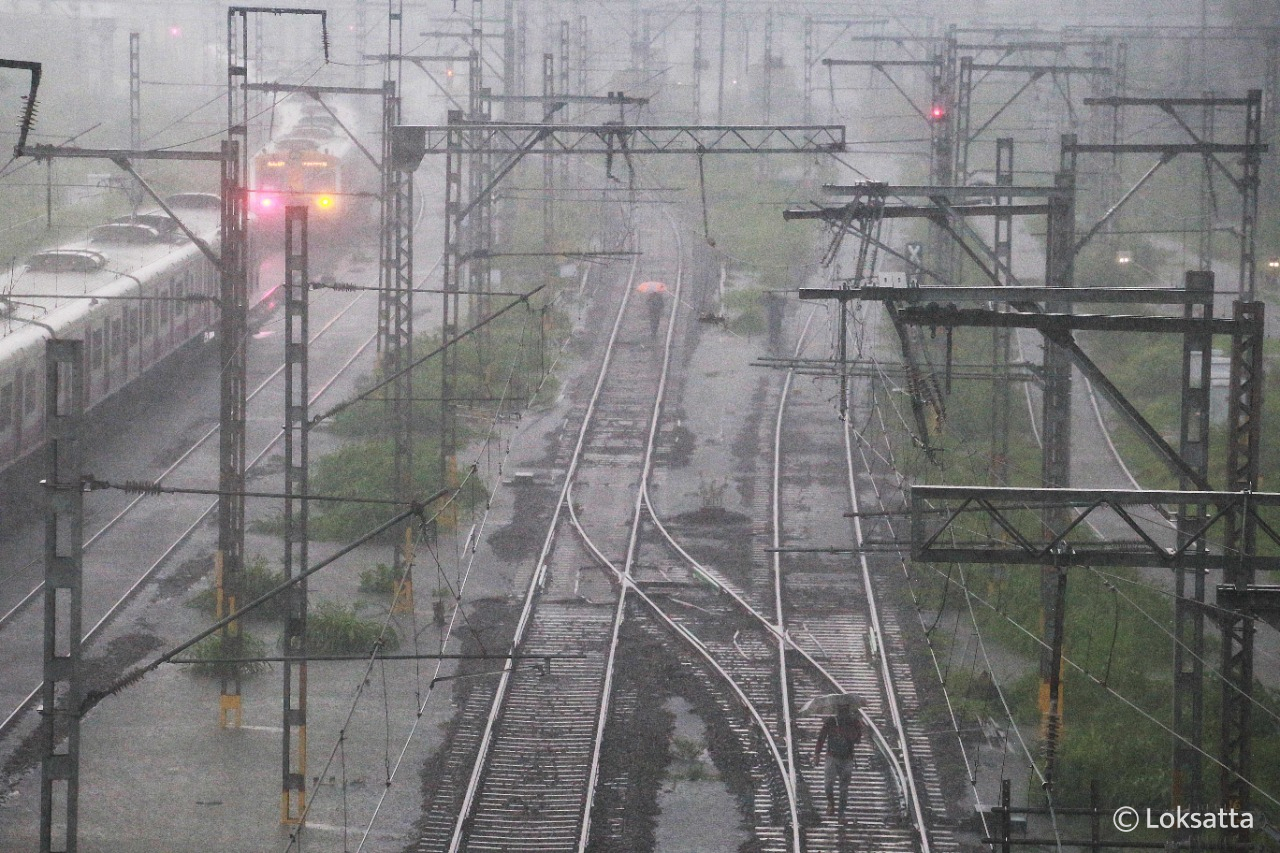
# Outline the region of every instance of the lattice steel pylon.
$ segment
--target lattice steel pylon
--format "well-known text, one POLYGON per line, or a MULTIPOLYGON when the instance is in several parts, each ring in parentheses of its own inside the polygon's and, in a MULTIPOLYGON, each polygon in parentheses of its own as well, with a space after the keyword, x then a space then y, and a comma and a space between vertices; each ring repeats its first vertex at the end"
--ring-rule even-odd
POLYGON ((702 5, 695 5, 694 12, 693 42, 692 49, 692 122, 697 123, 701 122, 702 100, 702 73, 707 64, 704 57, 704 23, 702 5))
POLYGON ((80 730, 81 705, 84 693, 81 668, 83 564, 83 490, 81 476, 83 414, 85 406, 83 341, 47 340, 45 356, 46 491, 46 515, 44 555, 44 663, 40 741, 42 766, 40 805, 40 853, 77 852, 80 730))
MULTIPOLYGON (((1041 604, 1048 647, 1041 652, 1041 669, 1040 707, 1046 757, 1045 779, 1052 784, 1056 766, 1057 744, 1062 718, 1062 663, 1067 577, 1064 566, 1048 563, 1041 570, 1041 604)), ((1071 441, 1072 361, 1064 347, 1046 337, 1043 356, 1042 485, 1046 488, 1066 488, 1070 486, 1071 441)), ((1075 135, 1063 136, 1060 169, 1055 175, 1055 185, 1061 192, 1049 198, 1049 218, 1046 260, 1046 283, 1047 287, 1068 288, 1073 287, 1075 244, 1075 178, 1076 174, 1075 135)), ((1049 531, 1062 531, 1070 518, 1065 508, 1047 508, 1042 519, 1049 531)), ((1046 302, 1046 310, 1067 313, 1072 312, 1071 302, 1046 302)))
MULTIPOLYGON (((308 522, 309 396, 308 348, 309 334, 309 274, 307 206, 287 206, 285 213, 285 389, 284 466, 284 574, 286 581, 308 568, 308 522)), ((283 638, 282 779, 281 823, 288 825, 300 824, 306 812, 307 724, 307 583, 304 579, 285 592, 285 622, 283 638)))
POLYGON ((141 148, 141 103, 140 32, 129 32, 129 93, 130 115, 130 148, 135 149, 141 148))
MULTIPOLYGON (((1264 307, 1262 302, 1237 301, 1234 306, 1235 317, 1244 327, 1233 338, 1230 382, 1229 386, 1227 488, 1234 491, 1256 491, 1259 473, 1263 383, 1264 307)), ((1247 781, 1251 770, 1251 735, 1253 676, 1254 619, 1233 611, 1223 611, 1219 616, 1222 639, 1222 677, 1226 683, 1222 692, 1221 787, 1222 806, 1248 812, 1251 792, 1247 781)), ((1257 516, 1247 512, 1230 512, 1224 547, 1227 557, 1249 557, 1257 553, 1257 516)), ((1223 573, 1223 584, 1242 591, 1253 583, 1255 572, 1249 560, 1227 560, 1223 573)), ((1249 830, 1223 830, 1224 841, 1248 843, 1249 830)))
MULTIPOLYGON (((234 613, 243 603, 245 426, 248 263, 246 246, 248 218, 244 184, 248 169, 248 108, 247 103, 248 9, 232 7, 227 12, 228 97, 228 139, 223 143, 221 233, 221 278, 219 458, 218 547, 215 557, 216 618, 234 613)), ((237 727, 243 721, 239 666, 224 663, 221 667, 219 722, 225 728, 232 720, 237 727)), ((238 619, 221 629, 221 654, 225 659, 242 657, 242 639, 238 619)))
MULTIPOLYGON (((1175 573, 1173 728, 1178 736, 1173 749, 1173 803, 1193 809, 1203 808, 1203 742, 1205 622, 1205 572, 1180 568, 1175 573)), ((1186 331, 1183 337, 1179 454, 1204 480, 1208 477, 1212 332, 1207 329, 1186 331)), ((1177 517, 1178 548, 1189 547, 1203 555, 1207 545, 1195 535, 1208 521, 1209 506, 1202 503, 1183 506, 1177 517)), ((1215 275, 1208 271, 1187 271, 1185 278, 1186 289, 1213 293, 1215 275)), ((1185 306, 1184 318, 1210 321, 1214 317, 1212 300, 1185 306)), ((1188 476, 1180 477, 1181 490, 1194 490, 1197 484, 1188 476)))
MULTIPOLYGON (((1012 330, 1002 327, 992 327, 993 365, 996 375, 992 388, 990 483, 996 486, 1009 485, 1010 419, 1012 406, 1011 393, 1012 385, 1008 374, 1011 357, 1012 330)), ((1006 286, 1013 284, 1010 274, 1012 267, 1012 215, 994 217, 994 236, 993 247, 997 260, 997 274, 1006 286)), ((997 138, 995 180, 995 186, 1011 186, 1013 182, 1013 168, 1014 140, 1010 137, 997 138)), ((996 195, 997 204, 1007 205, 1012 203, 1012 199, 996 195)))
MULTIPOLYGON (((413 382, 411 372, 406 368, 413 362, 413 185, 412 174, 392 169, 388 171, 389 183, 387 190, 392 224, 388 274, 386 285, 391 304, 388 348, 384 358, 385 372, 396 377, 389 388, 393 450, 394 492, 398 501, 411 501, 415 492, 414 464, 413 382)), ((404 577, 402 589, 394 603, 399 612, 410 612, 414 605, 408 533, 410 526, 407 522, 403 533, 395 537, 394 567, 397 577, 404 577)), ((450 318, 445 316, 446 329, 450 318)))
POLYGON ((385 371, 387 354, 391 346, 393 305, 394 253, 395 238, 393 188, 395 180, 394 170, 391 165, 391 128, 398 124, 400 104, 396 83, 386 79, 383 83, 382 110, 382 135, 380 181, 380 249, 378 308, 378 330, 377 347, 379 364, 385 371))

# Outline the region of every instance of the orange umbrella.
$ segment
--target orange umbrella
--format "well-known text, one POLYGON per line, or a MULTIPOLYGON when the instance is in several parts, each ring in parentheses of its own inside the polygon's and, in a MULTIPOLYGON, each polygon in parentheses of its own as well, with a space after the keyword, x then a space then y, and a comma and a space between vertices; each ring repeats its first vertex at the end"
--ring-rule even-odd
POLYGON ((637 289, 639 293, 666 293, 667 287, 664 283, 656 281, 647 281, 640 284, 637 289))

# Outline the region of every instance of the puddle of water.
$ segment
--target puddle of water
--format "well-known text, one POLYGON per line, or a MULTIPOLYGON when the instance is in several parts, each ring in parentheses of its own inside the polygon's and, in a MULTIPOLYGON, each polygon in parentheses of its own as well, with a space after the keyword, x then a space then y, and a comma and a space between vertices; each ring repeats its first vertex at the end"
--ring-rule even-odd
POLYGON ((719 777, 707 751, 706 726, 684 698, 674 697, 665 702, 665 708, 675 716, 675 724, 667 773, 657 798, 659 813, 655 830, 655 853, 734 853, 751 837, 744 824, 737 799, 719 777))

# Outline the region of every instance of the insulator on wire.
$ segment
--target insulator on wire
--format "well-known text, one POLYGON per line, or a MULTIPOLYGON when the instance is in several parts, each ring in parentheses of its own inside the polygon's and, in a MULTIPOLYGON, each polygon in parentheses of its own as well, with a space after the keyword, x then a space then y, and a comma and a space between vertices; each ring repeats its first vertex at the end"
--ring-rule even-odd
POLYGON ((159 483, 150 481, 126 481, 123 488, 126 492, 135 494, 146 495, 159 495, 163 492, 159 483))

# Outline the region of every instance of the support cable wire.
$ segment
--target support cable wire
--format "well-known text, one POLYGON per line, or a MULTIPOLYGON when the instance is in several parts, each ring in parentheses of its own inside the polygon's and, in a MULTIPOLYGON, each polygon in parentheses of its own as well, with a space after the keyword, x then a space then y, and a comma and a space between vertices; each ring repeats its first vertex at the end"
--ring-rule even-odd
MULTIPOLYGON (((1149 613, 1137 602, 1120 590, 1101 572, 1091 567, 1085 567, 1091 573, 1097 576, 1104 586, 1145 618, 1194 659, 1203 665, 1207 673, 1220 681, 1271 718, 1280 723, 1280 714, 1251 693, 1246 693, 1241 687, 1230 680, 1208 659, 1196 653, 1194 649, 1178 638, 1173 631, 1157 618, 1149 613)), ((1111 662, 1109 657, 1107 665, 1107 671, 1102 680, 1105 687, 1109 677, 1111 662)), ((1223 611, 1233 615, 1235 611, 1223 611)), ((1112 644, 1114 648, 1115 638, 1113 634, 1112 644)))
MULTIPOLYGON (((980 804, 981 800, 977 788, 977 776, 978 766, 976 758, 971 760, 961 732, 961 727, 946 682, 929 630, 925 630, 925 639, 947 705, 949 717, 961 752, 975 805, 980 804)), ((868 425, 873 414, 880 420, 881 432, 886 441, 886 449, 891 457, 887 459, 871 446, 862 433, 854 431, 864 468, 869 472, 873 470, 866 456, 868 450, 880 457, 888 466, 890 471, 896 471, 897 467, 892 460, 892 447, 888 442, 888 432, 884 423, 881 408, 873 398, 868 414, 868 425)), ((923 615, 915 586, 911 583, 912 575, 905 560, 900 560, 899 564, 907 581, 921 628, 925 628, 923 615)), ((877 479, 871 475, 870 481, 879 505, 883 509, 885 504, 877 479)), ((987 815, 983 812, 979 812, 985 835, 991 834, 987 815)), ((1002 769, 1008 754, 1006 749, 1002 754, 1002 769)), ((851 452, 851 447, 846 443, 846 453, 851 452)), ((976 665, 977 650, 975 648, 974 660, 976 665)), ((888 524, 892 535, 892 523, 888 524)))
MULTIPOLYGON (((357 851, 362 850, 372 830, 377 817, 395 779, 396 774, 407 754, 432 692, 439 681, 444 660, 437 660, 435 674, 428 686, 424 697, 420 684, 415 691, 415 717, 405 741, 393 762, 391 761, 390 710, 387 690, 384 659, 383 669, 385 729, 384 758, 385 784, 362 835, 357 851)), ((466 581, 470 576, 475 557, 473 548, 472 554, 456 590, 449 585, 456 604, 442 634, 441 650, 452 637, 458 617, 469 624, 469 618, 461 605, 466 581)), ((447 504, 438 511, 432 520, 438 519, 449 509, 454 499, 461 494, 473 476, 478 473, 478 462, 486 447, 493 441, 501 420, 495 415, 482 442, 475 461, 447 504)), ((372 668, 366 668, 361 684, 356 688, 351 708, 334 750, 341 748, 345 733, 359 704, 363 689, 367 684, 372 668)), ((399 599, 405 593, 407 576, 413 565, 406 563, 383 625, 383 632, 387 629, 399 599)), ((501 413, 506 397, 514 385, 515 376, 524 353, 522 348, 514 357, 496 410, 501 413)), ((318 797, 313 795, 304 812, 301 826, 290 838, 286 851, 301 843, 300 837, 307 815, 318 797)), ((418 553, 418 540, 422 539, 420 528, 416 532, 412 553, 418 553)), ((493 502, 491 497, 486 505, 481 524, 487 519, 493 502)), ((542 377, 530 400, 534 399, 550 373, 542 377)), ((420 631, 416 631, 416 607, 413 612, 415 649, 420 631)), ((499 478, 489 492, 491 496, 502 486, 499 478)), ((333 760, 332 752, 321 777, 326 774, 333 760)), ((433 549, 429 549, 439 567, 439 561, 433 549)), ((448 578, 442 572, 441 576, 448 585, 448 578)), ((376 656, 381 647, 379 643, 374 652, 376 656)), ((505 455, 509 455, 511 449, 509 443, 505 455)), ((344 790, 344 813, 346 808, 344 790)), ((568 344, 566 340, 561 349, 568 344)))
MULTIPOLYGON (((415 717, 398 754, 390 775, 390 782, 383 790, 374 806, 355 853, 363 851, 395 781, 396 777, 408 754, 425 713, 428 702, 440 677, 443 661, 438 661, 433 678, 429 683, 426 694, 419 703, 415 717)), ((451 613, 442 631, 441 645, 442 649, 451 639, 460 616, 466 622, 467 616, 461 605, 464 589, 473 569, 477 552, 473 547, 455 595, 458 604, 451 613)), ((560 341, 555 357, 526 401, 526 407, 534 401, 542 391, 567 351, 572 338, 572 326, 560 341)), ((488 520, 492 503, 490 499, 481 518, 476 535, 477 539, 481 536, 488 520)), ((499 471, 490 490, 490 495, 495 495, 503 486, 500 463, 499 471)), ((588 265, 583 272, 581 286, 585 287, 594 268, 588 265)), ((502 458, 506 461, 513 449, 511 443, 507 442, 502 458)), ((551 304, 560 298, 565 290, 552 297, 551 304)), ((579 317, 583 313, 580 306, 579 317)))
MULTIPOLYGON (((1136 586, 1145 591, 1161 595, 1173 599, 1178 599, 1177 593, 1146 583, 1139 579, 1123 577, 1112 573, 1105 572, 1095 568, 1089 569, 1101 577, 1114 582, 1136 586)), ((1212 613, 1227 616, 1237 615, 1237 612, 1208 602, 1197 603, 1197 607, 1203 609, 1207 613, 1212 613)), ((1255 648, 1255 655, 1261 655, 1280 664, 1280 656, 1260 648, 1255 648)))
MULTIPOLYGON (((906 729, 887 656, 883 654, 879 656, 882 681, 893 726, 901 738, 899 745, 905 776, 908 804, 912 812, 911 818, 917 831, 922 853, 928 853, 929 843, 927 832, 928 825, 924 816, 922 799, 916 784, 906 729)), ((844 448, 846 480, 855 540, 859 546, 858 563, 866 593, 870 622, 877 638, 884 636, 874 595, 869 563, 865 550, 860 547, 865 539, 859 514, 861 509, 854 470, 850 428, 848 418, 841 418, 841 431, 844 448)), ((841 404, 841 410, 847 412, 849 403, 845 399, 841 404)))
MULTIPOLYGON (((1221 760, 1204 749, 1193 744, 1185 737, 1144 709, 1136 702, 1105 683, 1096 675, 1064 654, 1061 660, 1066 664, 1161 730, 1185 745, 1218 767, 1231 773, 1275 806, 1280 806, 1280 799, 1265 790, 1256 783, 1232 770, 1221 760)), ((959 582, 968 596, 977 601, 1004 619, 1042 648, 1049 648, 1048 644, 1034 632, 1015 620, 1005 611, 998 608, 978 593, 972 591, 963 581, 959 582)))
POLYGON ((1025 755, 1029 766, 1039 779, 1048 806, 1057 849, 1061 853, 1062 845, 1053 798, 1052 788, 1031 752, 1013 715, 1004 691, 1000 685, 991 662, 972 603, 972 599, 963 567, 961 565, 959 584, 965 593, 967 606, 975 634, 978 640, 987 671, 991 678, 1010 724, 1025 755))

